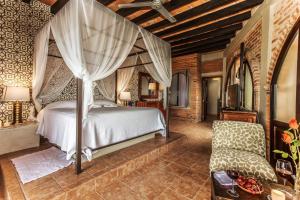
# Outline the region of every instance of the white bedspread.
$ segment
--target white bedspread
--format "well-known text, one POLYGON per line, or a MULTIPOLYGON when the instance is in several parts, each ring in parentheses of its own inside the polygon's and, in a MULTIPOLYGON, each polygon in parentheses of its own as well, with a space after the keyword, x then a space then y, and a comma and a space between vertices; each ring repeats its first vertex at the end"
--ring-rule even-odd
MULTIPOLYGON (((165 134, 165 123, 163 115, 158 109, 152 108, 122 107, 102 107, 100 108, 93 108, 90 110, 88 119, 83 129, 83 138, 82 145, 83 149, 87 148, 94 149, 126 140, 152 132, 160 130, 159 132, 163 135, 165 134)), ((63 151, 67 152, 67 159, 70 159, 75 152, 76 144, 76 110, 74 106, 68 106, 65 105, 61 106, 50 106, 43 109, 38 115, 39 125, 37 133, 49 139, 50 142, 59 146, 63 151)))

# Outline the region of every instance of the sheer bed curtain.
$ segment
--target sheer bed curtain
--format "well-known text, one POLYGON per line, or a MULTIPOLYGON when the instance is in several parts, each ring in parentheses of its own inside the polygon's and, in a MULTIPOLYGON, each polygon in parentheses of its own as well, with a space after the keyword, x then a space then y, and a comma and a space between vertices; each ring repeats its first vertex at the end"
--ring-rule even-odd
POLYGON ((33 72, 32 93, 32 97, 38 111, 40 111, 42 107, 42 103, 37 97, 41 90, 43 84, 46 68, 48 55, 48 51, 50 32, 50 25, 49 23, 44 26, 44 27, 37 35, 35 38, 34 46, 33 67, 33 72))
MULTIPOLYGON (((147 70, 152 77, 166 88, 171 86, 172 77, 171 54, 171 49, 170 44, 162 40, 149 32, 145 30, 140 28, 140 32, 142 33, 143 40, 147 49, 148 53, 141 54, 140 57, 143 63, 147 63, 151 62, 153 63, 145 65, 146 70, 147 70)), ((167 96, 166 92, 164 92, 165 98, 163 99, 167 100, 166 96, 167 96)), ((165 108, 167 103, 165 100, 164 104, 165 108)))
POLYGON ((111 75, 104 79, 96 81, 96 86, 99 91, 103 96, 105 99, 113 101, 115 100, 115 86, 116 88, 115 81, 116 75, 115 73, 111 75))
MULTIPOLYGON (((117 78, 118 76, 117 85, 117 94, 119 98, 120 93, 126 90, 129 83, 133 75, 135 68, 133 67, 129 67, 130 66, 136 65, 138 57, 139 56, 135 55, 133 56, 128 57, 122 65, 121 67, 128 67, 128 68, 120 69, 116 72, 118 73, 117 78)), ((118 101, 119 103, 119 100, 118 101)))
POLYGON ((56 40, 58 48, 65 62, 75 76, 83 79, 84 85, 83 116, 85 120, 88 112, 89 105, 93 104, 93 81, 103 79, 107 77, 117 70, 125 60, 132 48, 136 40, 139 33, 138 27, 131 23, 130 23, 124 18, 117 15, 105 7, 94 0, 73 0, 68 2, 60 12, 53 18, 51 26, 54 38, 56 40), (99 23, 99 19, 101 19, 101 23, 99 23))
POLYGON ((72 73, 61 58, 52 57, 48 57, 48 59, 46 71, 44 81, 44 83, 40 92, 38 96, 38 98, 42 100, 43 104, 47 104, 52 102, 56 100, 56 99, 62 92, 66 87, 68 84, 72 79, 74 77, 72 73))

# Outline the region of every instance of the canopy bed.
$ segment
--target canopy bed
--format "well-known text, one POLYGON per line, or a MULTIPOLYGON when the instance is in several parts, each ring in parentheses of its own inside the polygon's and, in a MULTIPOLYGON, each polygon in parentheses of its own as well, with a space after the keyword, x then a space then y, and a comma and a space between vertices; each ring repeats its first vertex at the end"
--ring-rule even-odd
POLYGON ((135 67, 144 66, 153 79, 165 88, 164 104, 167 109, 168 97, 168 89, 171 84, 172 75, 171 68, 171 50, 169 44, 110 10, 95 0, 71 0, 40 30, 35 39, 33 81, 32 97, 39 113, 38 117, 40 122, 39 133, 68 152, 68 156, 76 155, 76 173, 81 173, 81 160, 82 150, 86 148, 93 150, 117 143, 155 131, 159 131, 168 138, 168 108, 166 116, 166 126, 160 110, 151 108, 132 108, 120 107, 110 101, 117 101, 118 94, 125 90, 135 67), (57 102, 49 104, 43 109, 43 105, 48 104, 60 94, 74 75, 77 85, 77 100, 72 102, 57 102), (98 88, 102 96, 109 101, 94 101, 94 85, 98 88), (54 44, 58 51, 57 55, 51 54, 51 48, 54 44), (118 87, 112 88, 112 82, 116 83, 118 87), (139 57, 141 64, 136 64, 139 57), (62 58, 60 62, 55 59, 62 58))

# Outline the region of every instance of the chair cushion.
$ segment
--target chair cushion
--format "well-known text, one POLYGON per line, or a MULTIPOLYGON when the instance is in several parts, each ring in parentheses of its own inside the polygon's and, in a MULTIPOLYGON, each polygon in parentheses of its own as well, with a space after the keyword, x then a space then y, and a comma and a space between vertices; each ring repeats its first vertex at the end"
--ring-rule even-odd
POLYGON ((253 176, 260 179, 264 180, 268 180, 272 181, 277 182, 277 178, 275 173, 273 169, 264 157, 250 152, 232 149, 218 148, 220 149, 213 149, 210 161, 210 171, 233 170, 237 170, 242 174, 246 176, 253 176))
POLYGON ((265 135, 263 127, 259 124, 242 122, 232 121, 214 121, 213 125, 213 129, 212 148, 215 149, 220 148, 224 148, 240 150, 252 152, 260 155, 265 157, 266 153, 265 144, 265 135))

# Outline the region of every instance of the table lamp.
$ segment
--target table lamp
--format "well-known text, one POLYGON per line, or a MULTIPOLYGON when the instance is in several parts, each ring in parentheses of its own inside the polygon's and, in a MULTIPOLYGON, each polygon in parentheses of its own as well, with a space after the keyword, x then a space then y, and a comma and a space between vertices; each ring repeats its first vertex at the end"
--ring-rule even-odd
POLYGON ((20 102, 26 101, 30 101, 30 99, 29 88, 23 87, 7 87, 5 92, 4 93, 4 100, 7 101, 13 101, 14 103, 13 108, 13 112, 14 124, 18 124, 22 123, 22 103, 20 102))
POLYGON ((128 101, 131 101, 131 93, 129 92, 121 92, 120 95, 120 100, 123 101, 125 106, 129 105, 128 104, 128 101))

